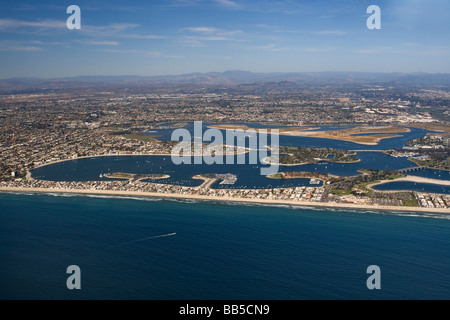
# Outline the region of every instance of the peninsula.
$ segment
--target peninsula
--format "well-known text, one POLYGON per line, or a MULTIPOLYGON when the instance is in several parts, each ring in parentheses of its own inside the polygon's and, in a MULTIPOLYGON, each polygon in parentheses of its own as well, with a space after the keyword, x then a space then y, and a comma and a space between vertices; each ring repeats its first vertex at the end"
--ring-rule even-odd
MULTIPOLYGON (((404 210, 449 210, 448 194, 425 194, 411 190, 404 192, 387 192, 373 190, 370 185, 384 180, 391 181, 407 176, 395 170, 417 166, 443 170, 449 170, 449 95, 440 85, 427 84, 420 88, 414 85, 364 81, 304 80, 303 75, 299 82, 279 81, 241 83, 229 86, 222 84, 192 83, 191 76, 182 83, 172 83, 166 78, 157 84, 125 82, 85 83, 82 87, 62 79, 54 82, 38 81, 33 88, 9 82, 0 96, 0 186, 2 191, 28 191, 126 194, 130 192, 148 195, 179 197, 197 197, 242 201, 304 204, 320 206, 353 206, 366 205, 370 208, 393 207, 404 210), (290 165, 300 166, 293 172, 276 175, 266 181, 259 179, 258 185, 262 189, 240 189, 231 183, 240 179, 239 172, 233 171, 236 177, 212 174, 216 171, 200 170, 191 174, 206 182, 198 187, 176 185, 175 174, 158 167, 148 171, 133 172, 133 164, 112 169, 101 168, 88 180, 94 180, 101 174, 100 181, 52 181, 33 179, 29 171, 49 165, 63 166, 66 161, 80 161, 85 158, 111 156, 170 155, 176 142, 169 140, 173 129, 183 127, 189 130, 192 121, 201 121, 213 128, 222 129, 258 130, 278 128, 281 142, 288 140, 289 146, 281 144, 280 171, 290 171, 290 165), (388 157, 382 165, 376 162, 360 162, 366 157, 357 150, 381 149, 388 157), (358 169, 368 170, 354 177, 338 177, 327 172, 327 161, 335 167, 352 166, 351 174, 357 174, 358 169), (302 186, 273 188, 269 185, 293 185, 306 179, 319 179, 322 183, 302 186), (354 150, 341 150, 338 141, 354 142, 354 150), (426 208, 422 206, 422 198, 426 198, 426 208), (315 177, 311 170, 324 175, 315 177)), ((433 181, 434 186, 447 187, 442 181, 433 181)), ((74 170, 85 170, 75 165, 74 170)))
MULTIPOLYGON (((321 138, 351 142, 366 145, 376 145, 383 139, 399 137, 398 133, 405 133, 410 132, 410 129, 402 127, 384 126, 366 126, 362 127, 358 127, 325 131, 317 131, 318 128, 308 127, 286 127, 272 128, 279 130, 280 135, 304 137, 321 138)), ((252 129, 258 132, 261 128, 251 128, 246 125, 221 124, 219 125, 212 125, 208 127, 225 130, 247 130, 252 129)))

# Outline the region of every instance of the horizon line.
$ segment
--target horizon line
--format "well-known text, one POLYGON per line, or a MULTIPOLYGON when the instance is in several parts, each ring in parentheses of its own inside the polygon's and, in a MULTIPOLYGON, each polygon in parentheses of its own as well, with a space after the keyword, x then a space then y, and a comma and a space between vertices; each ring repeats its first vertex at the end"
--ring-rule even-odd
POLYGON ((391 75, 395 74, 410 75, 415 75, 419 74, 424 75, 450 75, 450 72, 434 72, 436 73, 419 71, 409 72, 394 71, 390 72, 364 71, 294 71, 286 72, 280 71, 260 72, 256 72, 247 70, 233 69, 223 71, 191 72, 187 73, 167 74, 149 75, 123 74, 115 75, 95 74, 91 75, 85 74, 69 76, 42 77, 30 76, 21 76, 4 78, 0 78, 0 81, 9 80, 44 80, 67 79, 90 77, 99 77, 112 78, 127 77, 146 78, 167 77, 171 77, 191 75, 200 74, 198 75, 215 74, 223 74, 229 72, 243 72, 253 74, 269 75, 272 74, 313 74, 336 73, 348 73, 371 74, 382 74, 391 75))

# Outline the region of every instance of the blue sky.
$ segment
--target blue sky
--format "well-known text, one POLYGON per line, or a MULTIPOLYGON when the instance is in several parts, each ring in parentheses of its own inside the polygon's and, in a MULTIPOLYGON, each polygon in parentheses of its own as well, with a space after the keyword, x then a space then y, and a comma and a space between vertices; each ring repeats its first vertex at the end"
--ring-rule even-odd
POLYGON ((449 0, 338 0, 228 0, 100 1, 62 0, 22 1, 3 1, 0 5, 0 78, 19 77, 66 77, 82 75, 160 75, 233 70, 246 70, 256 72, 289 72, 342 71, 450 73, 449 0), (367 7, 374 4, 381 8, 381 30, 370 30, 366 27, 367 7), (68 30, 66 8, 73 3, 81 8, 81 30, 68 30))

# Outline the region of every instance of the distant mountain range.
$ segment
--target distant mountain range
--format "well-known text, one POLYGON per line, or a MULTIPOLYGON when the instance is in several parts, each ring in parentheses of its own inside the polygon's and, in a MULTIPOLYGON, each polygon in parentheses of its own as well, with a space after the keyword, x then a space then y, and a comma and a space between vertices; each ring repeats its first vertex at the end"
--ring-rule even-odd
POLYGON ((231 88, 242 85, 259 85, 269 83, 275 83, 280 86, 296 86, 310 84, 314 85, 327 84, 372 84, 433 85, 450 86, 450 74, 406 73, 378 73, 356 72, 307 72, 285 73, 255 73, 247 71, 234 70, 236 71, 199 73, 165 76, 82 76, 50 79, 28 78, 13 78, 0 80, 0 92, 4 93, 25 92, 30 92, 42 90, 65 90, 96 87, 97 89, 106 88, 111 89, 115 88, 152 87, 198 87, 214 88, 223 87, 231 88))

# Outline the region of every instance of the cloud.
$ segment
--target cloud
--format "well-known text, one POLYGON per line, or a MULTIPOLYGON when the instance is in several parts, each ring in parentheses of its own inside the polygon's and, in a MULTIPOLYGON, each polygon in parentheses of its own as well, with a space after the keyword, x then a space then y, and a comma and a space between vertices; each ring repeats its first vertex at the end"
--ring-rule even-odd
POLYGON ((92 11, 104 11, 106 10, 118 12, 137 12, 141 11, 146 10, 146 7, 142 6, 134 6, 130 4, 128 5, 117 5, 108 4, 107 6, 103 5, 96 5, 90 4, 88 5, 83 5, 82 8, 83 10, 92 11))
POLYGON ((257 48, 257 49, 266 51, 275 52, 287 51, 291 49, 290 48, 284 47, 278 47, 278 46, 274 44, 270 44, 268 45, 262 46, 257 48))
POLYGON ((287 0, 241 0, 237 1, 229 0, 172 0, 166 7, 172 8, 181 7, 201 7, 214 6, 234 10, 264 13, 271 13, 294 14, 305 13, 308 5, 299 1, 287 0))
POLYGON ((307 1, 280 0, 260 0, 256 1, 252 0, 239 1, 239 9, 246 11, 262 13, 278 13, 290 15, 299 14, 303 14, 311 12, 307 1))
POLYGON ((232 39, 221 36, 187 36, 183 38, 187 40, 206 41, 229 41, 234 39, 232 39))
POLYGON ((184 33, 190 33, 179 38, 180 42, 184 43, 190 46, 199 47, 203 47, 203 42, 220 41, 232 41, 237 42, 244 41, 235 35, 242 34, 244 33, 240 30, 225 30, 213 27, 202 26, 200 27, 189 27, 181 29, 179 32, 184 33))
POLYGON ((200 4, 201 0, 173 0, 172 2, 165 6, 172 7, 188 7, 197 6, 200 4))
POLYGON ((117 23, 113 24, 99 26, 89 25, 82 25, 81 34, 92 37, 101 38, 117 38, 140 39, 163 39, 167 37, 151 34, 139 34, 133 31, 141 25, 133 23, 117 23))
POLYGON ((213 27, 209 27, 204 26, 200 27, 192 27, 184 28, 180 31, 182 32, 186 32, 185 31, 193 33, 206 34, 214 34, 218 36, 227 36, 244 33, 241 31, 243 30, 225 30, 213 27))
POLYGON ((0 31, 6 31, 14 29, 23 28, 44 28, 48 29, 61 28, 66 28, 66 21, 54 20, 49 20, 29 21, 8 18, 4 19, 0 19, 0 31))
POLYGON ((400 44, 403 46, 411 47, 415 47, 418 46, 418 43, 414 42, 401 42, 400 44))
POLYGON ((51 11, 49 10, 64 12, 67 7, 67 4, 66 6, 62 5, 48 4, 40 4, 36 3, 30 4, 25 4, 21 3, 23 4, 17 4, 16 6, 12 6, 10 9, 14 11, 51 11))
POLYGON ((31 44, 36 45, 57 45, 55 46, 67 45, 67 43, 59 41, 45 41, 37 40, 33 40, 28 42, 31 44))
POLYGON ((180 59, 184 58, 184 56, 168 54, 157 51, 142 50, 132 49, 123 49, 125 50, 117 49, 103 49, 105 50, 100 50, 98 51, 112 53, 127 54, 131 54, 140 55, 153 58, 167 58, 180 59))
POLYGON ((56 46, 63 46, 67 47, 68 44, 66 42, 58 41, 53 41, 31 40, 0 40, 0 51, 13 51, 32 52, 36 52, 52 50, 56 46))
POLYGON ((4 44, 0 44, 0 51, 13 51, 32 52, 36 52, 43 51, 45 50, 41 47, 36 46, 18 45, 4 44))
MULTIPOLYGON (((126 32, 141 26, 135 23, 112 23, 114 24, 102 25, 99 26, 82 24, 81 27, 80 34, 86 35, 103 37, 108 36, 121 37, 125 37, 137 39, 159 39, 163 37, 157 35, 147 34, 139 34, 135 33, 127 34, 126 32)), ((53 29, 57 29, 66 30, 67 28, 66 21, 54 20, 24 21, 26 20, 11 19, 7 18, 5 19, 0 19, 0 31, 8 31, 21 28, 30 28, 53 29)))
POLYGON ((391 52, 393 48, 391 47, 375 47, 377 48, 366 49, 362 49, 354 50, 354 53, 359 54, 377 54, 391 52))
POLYGON ((37 6, 28 4, 20 4, 16 7, 12 8, 12 10, 21 11, 34 11, 38 10, 37 6))
POLYGON ((161 36, 150 34, 142 34, 144 35, 138 34, 123 34, 118 36, 121 36, 119 37, 134 39, 164 39, 167 37, 161 36))
POLYGON ((169 5, 169 7, 193 7, 209 5, 213 5, 227 8, 236 9, 241 8, 242 6, 236 2, 231 0, 173 0, 169 5))
POLYGON ((113 23, 115 24, 102 25, 98 26, 90 25, 82 25, 81 30, 80 30, 83 34, 87 34, 97 36, 116 36, 128 30, 137 28, 140 24, 130 23, 113 23))
POLYGON ((214 0, 212 1, 221 6, 222 6, 230 8, 240 8, 241 6, 235 2, 230 0, 214 0))
POLYGON ((429 48, 429 49, 421 51, 418 51, 417 54, 423 56, 448 56, 450 52, 450 50, 447 48, 429 48))
POLYGON ((339 36, 347 34, 348 33, 344 31, 334 30, 323 30, 321 31, 316 31, 312 32, 312 34, 319 35, 334 35, 339 36))
POLYGON ((210 33, 217 32, 218 30, 218 29, 211 27, 191 27, 189 28, 185 28, 182 30, 186 30, 191 32, 200 33, 210 33))
POLYGON ((388 54, 392 55, 395 54, 405 56, 403 57, 410 56, 448 56, 450 52, 450 47, 446 46, 433 46, 425 48, 419 46, 413 45, 415 46, 409 46, 405 45, 405 47, 391 47, 387 46, 377 47, 366 49, 353 50, 355 54, 388 54))
POLYGON ((310 47, 310 48, 303 49, 303 51, 308 52, 329 52, 333 50, 326 48, 314 48, 310 47))
POLYGON ((96 41, 93 40, 89 41, 84 41, 83 43, 91 45, 95 45, 110 46, 116 46, 120 44, 118 41, 96 41))

